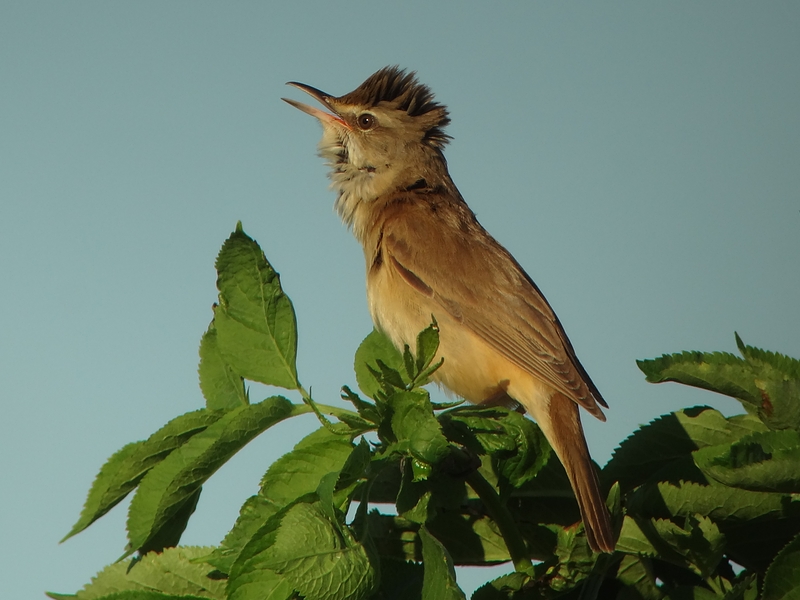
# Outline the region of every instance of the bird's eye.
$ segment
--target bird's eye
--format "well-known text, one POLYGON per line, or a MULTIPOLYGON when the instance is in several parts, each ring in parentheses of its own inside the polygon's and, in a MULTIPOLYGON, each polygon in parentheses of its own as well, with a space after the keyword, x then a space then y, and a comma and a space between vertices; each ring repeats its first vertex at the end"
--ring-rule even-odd
POLYGON ((371 114, 367 113, 363 113, 357 117, 357 124, 361 130, 368 130, 374 127, 376 123, 375 117, 371 114))

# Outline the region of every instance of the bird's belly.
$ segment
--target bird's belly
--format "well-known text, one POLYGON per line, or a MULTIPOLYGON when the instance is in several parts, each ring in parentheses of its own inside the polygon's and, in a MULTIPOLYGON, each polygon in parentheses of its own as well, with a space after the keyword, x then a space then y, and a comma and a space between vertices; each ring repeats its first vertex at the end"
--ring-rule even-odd
POLYGON ((496 397, 505 392, 520 401, 524 401, 512 392, 532 384, 530 375, 509 361, 431 298, 422 295, 388 268, 368 275, 367 292, 369 309, 376 327, 385 333, 400 351, 406 343, 411 349, 415 349, 417 334, 436 319, 439 329, 440 343, 436 359, 444 358, 443 366, 432 376, 435 381, 455 394, 473 403, 479 403, 496 397))

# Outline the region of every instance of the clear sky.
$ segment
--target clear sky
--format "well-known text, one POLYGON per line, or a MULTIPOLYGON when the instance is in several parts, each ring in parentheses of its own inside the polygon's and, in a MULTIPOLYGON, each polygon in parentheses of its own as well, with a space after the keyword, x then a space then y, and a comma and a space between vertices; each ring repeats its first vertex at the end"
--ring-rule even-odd
MULTIPOLYGON (((364 295, 364 266, 360 247, 334 215, 323 164, 315 154, 320 129, 313 119, 280 101, 281 96, 303 97, 283 83, 295 79, 337 95, 350 91, 377 69, 393 63, 415 70, 451 110, 453 142, 446 152, 453 178, 485 227, 511 251, 543 290, 564 324, 580 358, 611 406, 606 424, 584 418, 593 455, 601 464, 636 426, 677 408, 706 402, 728 413, 741 412, 735 401, 671 384, 647 385, 634 360, 682 350, 735 351, 734 329, 750 344, 800 357, 800 2, 541 3, 321 2, 4 2, 0 3, 0 400, 4 414, 0 421, 0 577, 4 598, 39 598, 43 589, 72 593, 123 552, 125 503, 78 537, 56 545, 77 518, 89 485, 104 460, 125 443, 144 438, 170 418, 203 405, 196 378, 197 348, 215 300, 214 256, 239 219, 276 267, 299 315, 299 377, 321 402, 335 402, 341 384, 353 384, 352 355, 371 327, 364 295)), ((210 481, 184 539, 187 544, 217 544, 269 464, 316 424, 310 419, 276 428, 257 440, 210 481)), ((459 573, 466 590, 490 574, 459 573)), ((253 387, 254 400, 272 391, 253 387)))

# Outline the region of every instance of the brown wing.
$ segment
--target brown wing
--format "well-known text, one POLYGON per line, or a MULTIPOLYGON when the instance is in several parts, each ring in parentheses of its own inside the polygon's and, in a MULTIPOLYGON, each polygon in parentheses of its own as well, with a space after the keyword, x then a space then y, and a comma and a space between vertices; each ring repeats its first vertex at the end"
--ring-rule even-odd
POLYGON ((445 310, 510 360, 584 407, 599 419, 606 419, 597 404, 607 406, 579 362, 559 321, 540 291, 511 255, 483 229, 466 206, 455 202, 406 202, 395 210, 387 209, 382 229, 382 247, 388 261, 412 287, 437 301, 445 310))

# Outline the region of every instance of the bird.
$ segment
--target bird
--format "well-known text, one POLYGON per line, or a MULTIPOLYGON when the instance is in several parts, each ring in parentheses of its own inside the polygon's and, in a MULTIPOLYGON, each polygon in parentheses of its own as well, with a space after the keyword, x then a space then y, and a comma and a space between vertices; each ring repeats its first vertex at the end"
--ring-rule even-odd
POLYGON ((451 179, 443 150, 451 138, 444 130, 451 120, 446 106, 436 101, 430 87, 419 82, 415 72, 391 65, 375 72, 352 92, 336 97, 304 83, 287 82, 321 103, 323 110, 288 98, 282 100, 319 120, 323 133, 317 150, 330 169, 331 188, 336 192, 335 209, 364 249, 368 308, 375 325, 400 349, 414 346, 417 334, 435 319, 441 336, 438 354, 445 361, 432 377, 442 387, 472 403, 519 405, 535 420, 567 472, 581 515, 590 548, 596 552, 613 553, 615 539, 581 424, 579 408, 605 422, 602 407, 609 408, 576 355, 560 321, 535 283, 513 256, 483 228, 451 179))

